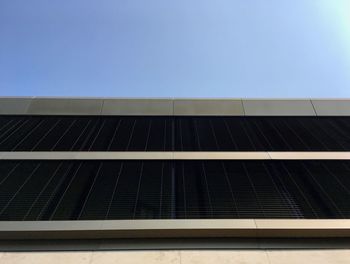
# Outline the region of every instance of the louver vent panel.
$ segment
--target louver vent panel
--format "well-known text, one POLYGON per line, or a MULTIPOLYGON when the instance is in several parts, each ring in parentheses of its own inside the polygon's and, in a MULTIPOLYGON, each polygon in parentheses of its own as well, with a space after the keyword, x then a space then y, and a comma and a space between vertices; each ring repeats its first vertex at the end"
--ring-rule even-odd
POLYGON ((144 161, 87 161, 0 161, 0 220, 92 220, 115 219, 211 219, 264 218, 313 218, 317 219, 334 218, 350 218, 350 161, 344 161, 144 161))
POLYGON ((209 117, 83 117, 61 116, 0 116, 0 151, 170 151, 174 150, 179 151, 350 151, 350 117, 209 117))

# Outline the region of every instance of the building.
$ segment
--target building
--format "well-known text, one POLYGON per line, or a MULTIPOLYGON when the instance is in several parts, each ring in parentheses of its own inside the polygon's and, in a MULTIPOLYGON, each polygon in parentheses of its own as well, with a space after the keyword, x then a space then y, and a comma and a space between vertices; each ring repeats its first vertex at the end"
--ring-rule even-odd
MULTIPOLYGON (((266 252, 257 250, 273 246, 279 248, 294 247, 349 247, 350 228, 350 100, 177 99, 52 98, 0 98, 0 236, 2 250, 43 249, 50 243, 52 248, 59 247, 71 249, 76 247, 91 250, 101 249, 101 244, 111 248, 111 242, 117 248, 195 248, 199 247, 220 248, 255 248, 258 255, 266 252)), ((334 260, 341 257, 349 251, 334 254, 334 260)), ((292 253, 286 253, 287 258, 293 258, 292 253)), ((327 251, 317 250, 319 255, 327 251)))

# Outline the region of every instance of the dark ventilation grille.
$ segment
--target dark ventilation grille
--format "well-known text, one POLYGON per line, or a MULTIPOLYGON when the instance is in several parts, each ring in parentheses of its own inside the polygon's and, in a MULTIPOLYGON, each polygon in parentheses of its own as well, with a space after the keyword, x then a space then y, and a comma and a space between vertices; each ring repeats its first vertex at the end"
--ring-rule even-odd
POLYGON ((65 117, 48 116, 46 117, 37 116, 31 116, 27 117, 0 117, 0 150, 5 151, 109 151, 114 150, 127 151, 146 151, 159 150, 157 151, 171 150, 171 120, 167 118, 149 117, 65 117))
POLYGON ((173 150, 182 151, 316 151, 350 151, 350 117, 209 117, 93 117, 27 116, 0 116, 0 151, 169 151, 173 150))
POLYGON ((202 219, 248 218, 350 218, 350 161, 169 161, 102 161, 54 161, 0 161, 0 220, 78 220, 111 219, 202 219))
POLYGON ((176 150, 180 150, 189 151, 193 150, 206 151, 230 151, 234 150, 247 151, 310 151, 318 151, 337 150, 341 151, 350 149, 350 118, 346 117, 334 117, 330 118, 326 117, 188 117, 184 118, 175 118, 176 150))

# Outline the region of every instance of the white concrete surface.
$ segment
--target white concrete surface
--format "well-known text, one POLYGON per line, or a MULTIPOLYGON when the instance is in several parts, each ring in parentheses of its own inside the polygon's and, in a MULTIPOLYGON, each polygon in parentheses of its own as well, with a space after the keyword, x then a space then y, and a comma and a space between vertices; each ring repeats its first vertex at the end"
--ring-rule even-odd
POLYGON ((3 264, 56 264, 60 263, 69 264, 90 264, 93 252, 10 252, 8 253, 4 253, 0 258, 0 263, 3 264))
POLYGON ((268 257, 270 261, 270 264, 300 264, 305 263, 314 264, 346 264, 350 263, 350 250, 275 250, 273 251, 267 251, 268 257))
POLYGON ((181 264, 213 264, 215 263, 226 264, 232 263, 237 264, 246 264, 250 263, 259 264, 270 264, 266 252, 263 250, 202 250, 204 251, 198 250, 191 250, 187 251, 180 251, 181 260, 181 264))
POLYGON ((69 264, 116 264, 123 263, 127 264, 136 263, 159 264, 167 263, 176 264, 214 264, 218 263, 223 264, 297 264, 305 263, 314 264, 346 264, 350 263, 350 249, 343 250, 335 249, 329 250, 325 249, 271 250, 256 249, 252 250, 131 250, 113 251, 57 252, 8 252, 0 253, 0 264, 40 264, 45 263, 56 264, 60 263, 69 264))
POLYGON ((180 264, 180 251, 169 251, 118 251, 96 252, 92 255, 91 264, 122 264, 120 263, 127 264, 141 263, 154 264, 180 264))

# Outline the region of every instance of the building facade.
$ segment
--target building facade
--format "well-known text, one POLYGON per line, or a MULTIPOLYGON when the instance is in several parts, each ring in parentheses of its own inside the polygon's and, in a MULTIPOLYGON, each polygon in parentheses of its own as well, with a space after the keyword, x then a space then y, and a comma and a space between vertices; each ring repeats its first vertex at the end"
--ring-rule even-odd
POLYGON ((0 237, 5 248, 14 241, 50 239, 90 240, 107 239, 200 238, 198 244, 209 238, 285 239, 280 243, 281 249, 294 238, 323 239, 328 242, 348 238, 350 233, 350 100, 337 100, 191 99, 123 99, 101 98, 0 98, 0 237))

